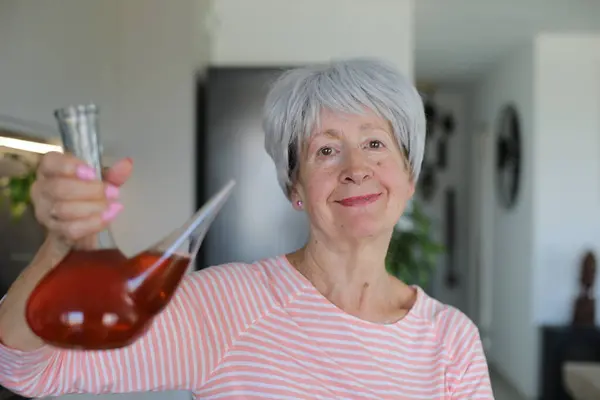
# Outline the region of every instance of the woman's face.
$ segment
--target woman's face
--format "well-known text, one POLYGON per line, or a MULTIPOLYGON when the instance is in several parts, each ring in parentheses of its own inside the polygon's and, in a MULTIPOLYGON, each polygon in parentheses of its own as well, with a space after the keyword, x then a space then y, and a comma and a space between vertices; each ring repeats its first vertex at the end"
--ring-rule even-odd
POLYGON ((320 127, 313 132, 301 153, 298 177, 292 196, 294 206, 306 210, 313 226, 331 236, 348 236, 353 238, 372 237, 382 233, 389 233, 400 218, 407 202, 414 193, 414 186, 403 154, 394 138, 390 124, 385 120, 370 112, 363 115, 341 114, 323 110, 320 117, 320 127), (298 206, 298 200, 302 201, 302 205, 298 206))

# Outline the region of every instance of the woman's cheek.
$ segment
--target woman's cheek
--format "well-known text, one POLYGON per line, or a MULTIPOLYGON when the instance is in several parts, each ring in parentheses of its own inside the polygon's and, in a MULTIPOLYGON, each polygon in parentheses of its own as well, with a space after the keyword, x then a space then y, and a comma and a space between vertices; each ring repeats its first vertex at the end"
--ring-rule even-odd
POLYGON ((407 167, 402 163, 398 163, 392 160, 386 159, 388 160, 383 160, 378 163, 378 175, 388 184, 394 186, 404 186, 408 184, 410 179, 410 175, 407 167))
POLYGON ((402 171, 404 169, 404 165, 399 163, 391 157, 387 156, 381 156, 376 159, 376 163, 380 170, 386 173, 389 171, 391 173, 398 173, 398 171, 402 171))

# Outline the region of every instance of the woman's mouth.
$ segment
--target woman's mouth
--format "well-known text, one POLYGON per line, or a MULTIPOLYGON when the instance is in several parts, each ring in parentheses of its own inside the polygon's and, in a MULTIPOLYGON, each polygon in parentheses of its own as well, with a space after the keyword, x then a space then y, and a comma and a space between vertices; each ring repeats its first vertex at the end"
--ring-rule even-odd
POLYGON ((337 201, 337 203, 345 207, 349 207, 364 206, 372 203, 378 200, 382 193, 378 193, 376 194, 372 194, 360 196, 355 196, 342 199, 337 201))

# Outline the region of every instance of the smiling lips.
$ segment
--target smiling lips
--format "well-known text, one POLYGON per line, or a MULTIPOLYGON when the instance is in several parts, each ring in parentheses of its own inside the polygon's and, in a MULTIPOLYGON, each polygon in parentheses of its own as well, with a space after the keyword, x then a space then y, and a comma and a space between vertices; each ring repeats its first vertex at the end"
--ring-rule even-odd
POLYGON ((336 202, 345 207, 349 207, 364 206, 373 203, 381 196, 381 192, 376 194, 371 194, 362 196, 348 197, 336 202))

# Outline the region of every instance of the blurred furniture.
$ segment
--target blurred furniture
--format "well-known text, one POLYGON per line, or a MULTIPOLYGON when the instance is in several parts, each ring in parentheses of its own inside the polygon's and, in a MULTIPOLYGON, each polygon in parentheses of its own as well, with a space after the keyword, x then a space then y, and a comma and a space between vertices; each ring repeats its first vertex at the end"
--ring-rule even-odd
MULTIPOLYGON (((600 328, 592 326, 587 327, 569 326, 546 326, 541 328, 541 350, 539 391, 541 400, 580 400, 571 396, 566 388, 565 365, 572 363, 600 363, 600 328)), ((600 374, 596 380, 600 382, 600 374)))
POLYGON ((600 399, 600 363, 574 362, 567 362, 563 367, 564 382, 567 392, 571 395, 574 400, 596 400, 600 399))
POLYGON ((0 386, 0 400, 25 400, 27 399, 11 392, 4 388, 5 387, 0 386))

